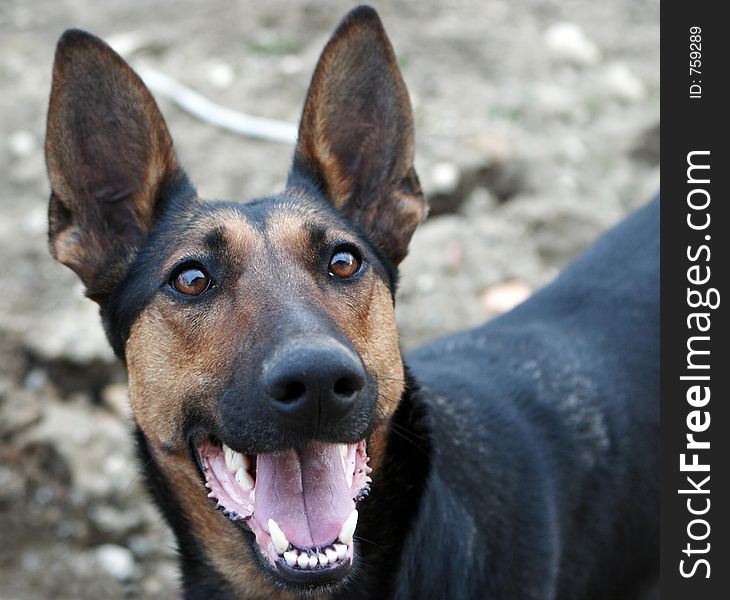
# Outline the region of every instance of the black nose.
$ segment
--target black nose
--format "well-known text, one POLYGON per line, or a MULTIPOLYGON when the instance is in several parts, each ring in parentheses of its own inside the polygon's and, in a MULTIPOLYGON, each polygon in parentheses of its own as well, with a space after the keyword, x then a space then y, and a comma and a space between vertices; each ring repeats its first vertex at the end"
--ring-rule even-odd
POLYGON ((280 416, 293 419, 300 425, 308 424, 315 429, 344 417, 353 407, 359 392, 366 384, 366 374, 361 361, 355 352, 335 339, 323 336, 313 336, 289 341, 283 348, 278 348, 264 364, 262 383, 271 406, 280 416))

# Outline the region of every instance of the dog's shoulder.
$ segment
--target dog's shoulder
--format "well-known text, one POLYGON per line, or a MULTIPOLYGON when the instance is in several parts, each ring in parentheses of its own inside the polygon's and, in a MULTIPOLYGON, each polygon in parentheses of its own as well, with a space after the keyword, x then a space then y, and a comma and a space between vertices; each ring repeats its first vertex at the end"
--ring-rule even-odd
POLYGON ((625 465, 643 462, 646 473, 658 468, 658 437, 641 434, 641 423, 658 421, 658 204, 657 199, 607 233, 571 264, 556 280, 513 311, 478 328, 448 336, 411 352, 405 360, 421 385, 417 398, 427 416, 431 446, 431 470, 412 539, 413 550, 437 541, 446 550, 439 553, 442 577, 437 581, 424 574, 409 578, 407 584, 439 589, 451 597, 475 597, 475 590, 459 586, 494 586, 508 598, 550 598, 567 590, 583 590, 588 598, 605 593, 627 593, 627 589, 613 589, 605 567, 646 573, 655 567, 641 561, 654 534, 657 513, 655 481, 631 482, 625 465), (437 514, 451 515, 433 532, 437 514), (521 590, 509 590, 508 581, 521 581, 521 590), (605 548, 626 548, 623 558, 605 548), (470 548, 468 561, 460 548, 470 548))

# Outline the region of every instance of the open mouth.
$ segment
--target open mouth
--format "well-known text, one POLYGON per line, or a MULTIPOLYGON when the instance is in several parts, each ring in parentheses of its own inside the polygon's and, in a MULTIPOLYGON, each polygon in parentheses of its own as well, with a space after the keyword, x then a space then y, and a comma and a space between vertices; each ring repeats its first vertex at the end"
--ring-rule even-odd
POLYGON ((265 557, 285 580, 298 584, 322 584, 344 577, 352 566, 354 554, 354 535, 358 517, 356 503, 368 495, 371 480, 365 441, 349 444, 314 442, 302 449, 289 449, 255 455, 240 454, 218 440, 207 437, 196 447, 209 492, 208 497, 217 500, 217 506, 230 520, 246 526, 254 533, 260 556, 265 557))

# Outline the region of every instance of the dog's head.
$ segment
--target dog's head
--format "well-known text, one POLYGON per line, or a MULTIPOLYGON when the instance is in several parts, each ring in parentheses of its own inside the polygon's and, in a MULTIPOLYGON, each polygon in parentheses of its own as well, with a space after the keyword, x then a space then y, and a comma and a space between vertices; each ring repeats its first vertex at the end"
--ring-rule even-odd
POLYGON ((46 157, 52 191, 49 214, 51 254, 77 273, 100 308, 109 339, 128 369, 132 409, 155 479, 158 498, 182 538, 194 540, 199 560, 211 565, 233 588, 268 587, 260 573, 291 591, 322 589, 345 581, 357 559, 357 503, 365 497, 382 458, 385 430, 404 390, 404 373, 398 346, 393 301, 397 267, 426 208, 413 166, 413 126, 408 96, 390 44, 374 10, 359 7, 344 19, 322 53, 307 94, 291 171, 283 193, 246 202, 200 200, 177 162, 170 135, 151 95, 131 68, 101 40, 81 31, 67 31, 58 43, 48 118, 46 157))

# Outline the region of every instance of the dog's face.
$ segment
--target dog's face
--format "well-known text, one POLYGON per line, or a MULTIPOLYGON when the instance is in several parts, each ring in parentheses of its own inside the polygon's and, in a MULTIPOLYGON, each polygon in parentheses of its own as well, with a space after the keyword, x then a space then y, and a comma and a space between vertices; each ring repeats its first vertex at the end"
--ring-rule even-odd
POLYGON ((357 560, 357 506, 376 482, 386 427, 405 385, 393 310, 395 271, 415 227, 425 214, 425 205, 412 164, 412 120, 407 93, 380 21, 370 8, 350 12, 327 45, 315 71, 304 108, 293 166, 283 193, 242 203, 205 201, 199 198, 177 164, 168 130, 147 89, 126 64, 100 40, 77 30, 65 33, 57 48, 45 151, 52 190, 49 214, 51 251, 57 259, 74 270, 86 285, 88 295, 99 303, 109 338, 128 369, 132 408, 155 477, 162 481, 157 501, 182 513, 169 519, 183 525, 199 552, 232 589, 261 595, 273 589, 261 576, 289 591, 326 589, 344 582, 357 560))

